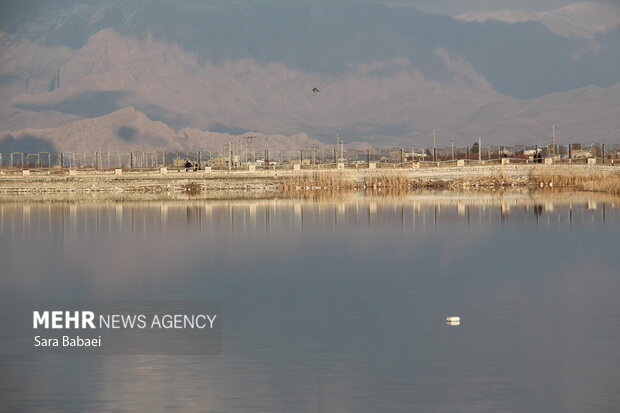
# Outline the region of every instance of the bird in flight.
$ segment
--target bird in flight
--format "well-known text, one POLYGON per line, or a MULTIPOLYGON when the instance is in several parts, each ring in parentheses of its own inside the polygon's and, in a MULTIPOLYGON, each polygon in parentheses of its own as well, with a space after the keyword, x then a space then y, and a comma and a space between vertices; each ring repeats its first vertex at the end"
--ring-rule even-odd
POLYGON ((315 88, 312 89, 312 91, 316 93, 320 92, 320 90, 319 89, 315 87, 315 88))

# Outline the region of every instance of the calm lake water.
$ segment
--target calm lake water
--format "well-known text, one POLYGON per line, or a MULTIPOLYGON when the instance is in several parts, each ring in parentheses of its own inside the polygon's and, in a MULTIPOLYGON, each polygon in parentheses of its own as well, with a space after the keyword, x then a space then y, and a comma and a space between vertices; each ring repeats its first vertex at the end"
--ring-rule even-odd
POLYGON ((612 412, 620 411, 620 242, 620 203, 567 194, 543 197, 442 194, 436 197, 420 195, 388 199, 353 198, 337 201, 260 200, 256 201, 108 202, 79 204, 6 202, 0 204, 0 299, 213 299, 222 302, 223 334, 222 354, 206 356, 0 356, 0 411, 159 411, 165 409, 208 412, 612 412), (461 315, 461 326, 446 326, 445 316, 461 315))

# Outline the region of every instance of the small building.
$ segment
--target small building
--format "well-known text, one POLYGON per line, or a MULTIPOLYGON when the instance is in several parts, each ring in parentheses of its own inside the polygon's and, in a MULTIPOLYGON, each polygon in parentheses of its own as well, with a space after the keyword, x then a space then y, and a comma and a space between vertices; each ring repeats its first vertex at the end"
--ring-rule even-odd
MULTIPOLYGON (((229 167, 230 165, 231 157, 229 156, 215 156, 217 157, 213 157, 210 161, 211 166, 216 167, 229 167)), ((232 158, 232 166, 236 166, 240 165, 240 157, 237 155, 233 155, 232 158)))
POLYGON ((542 153, 542 149, 540 148, 536 148, 538 149, 524 149, 523 151, 523 155, 527 157, 530 157, 535 155, 538 153, 542 153))
POLYGON ((573 148, 571 152, 572 152, 572 158, 576 159, 585 158, 592 158, 593 154, 591 150, 589 149, 577 149, 573 148))
POLYGON ((188 161, 191 162, 189 159, 185 158, 174 158, 172 162, 172 166, 176 168, 185 168, 185 166, 188 161))

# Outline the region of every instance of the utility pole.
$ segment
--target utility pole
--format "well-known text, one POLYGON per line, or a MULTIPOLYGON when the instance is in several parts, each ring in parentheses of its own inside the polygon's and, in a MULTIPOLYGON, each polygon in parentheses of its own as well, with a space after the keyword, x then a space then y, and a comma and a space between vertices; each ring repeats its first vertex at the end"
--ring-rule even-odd
POLYGON ((436 131, 437 130, 433 129, 433 161, 435 162, 437 161, 436 152, 436 131))
POLYGON ((556 128, 554 124, 552 127, 552 146, 553 156, 557 155, 556 154, 556 133, 556 128))
POLYGON ((482 140, 481 136, 479 136, 479 140, 478 145, 479 143, 478 152, 478 160, 481 161, 482 157, 482 146, 481 142, 482 140))
POLYGON ((455 159, 454 141, 452 138, 451 140, 451 147, 452 157, 452 161, 456 160, 455 159))
POLYGON ((312 149, 313 147, 312 160, 312 164, 315 165, 316 163, 316 144, 313 144, 312 149))
POLYGON ((336 145, 334 149, 334 163, 337 164, 338 162, 337 153, 340 141, 339 133, 337 133, 336 145))

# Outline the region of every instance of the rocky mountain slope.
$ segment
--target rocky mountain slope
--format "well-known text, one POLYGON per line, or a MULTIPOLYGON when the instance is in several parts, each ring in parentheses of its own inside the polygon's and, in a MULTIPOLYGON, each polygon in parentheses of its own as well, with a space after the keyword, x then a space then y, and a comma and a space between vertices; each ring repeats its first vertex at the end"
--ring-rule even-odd
POLYGON ((102 147, 112 150, 140 145, 189 149, 209 145, 217 146, 237 135, 259 132, 280 147, 298 148, 309 136, 330 144, 339 133, 346 142, 367 141, 377 145, 429 145, 433 128, 437 129, 442 143, 470 144, 481 134, 490 144, 547 143, 552 123, 558 125, 563 137, 571 141, 617 141, 620 115, 620 70, 615 78, 613 69, 620 52, 609 45, 619 36, 611 29, 596 35, 597 51, 592 50, 592 41, 570 39, 550 33, 540 22, 509 24, 491 21, 467 23, 447 17, 426 15, 416 11, 367 4, 355 7, 347 0, 332 3, 303 1, 294 6, 273 0, 257 3, 242 0, 230 3, 158 0, 147 6, 138 1, 98 3, 55 0, 40 8, 33 7, 9 11, 15 17, 2 23, 0 38, 0 132, 14 148, 20 136, 43 140, 65 150, 102 147))
POLYGON ((154 121, 132 107, 128 107, 100 117, 64 123, 61 127, 41 129, 28 128, 6 133, 0 140, 0 150, 8 145, 15 146, 16 142, 24 141, 27 145, 21 150, 30 152, 47 151, 127 151, 131 150, 154 151, 163 149, 180 151, 189 150, 203 150, 220 151, 225 150, 229 142, 237 142, 247 136, 252 136, 252 148, 258 152, 265 149, 276 150, 297 150, 323 146, 320 142, 303 134, 288 136, 275 134, 249 133, 242 136, 205 131, 193 128, 184 128, 176 132, 163 122, 154 121))

